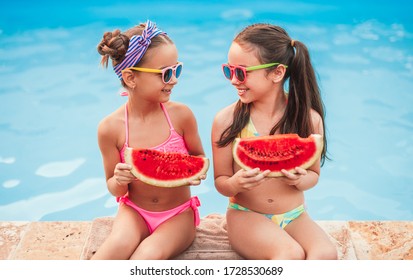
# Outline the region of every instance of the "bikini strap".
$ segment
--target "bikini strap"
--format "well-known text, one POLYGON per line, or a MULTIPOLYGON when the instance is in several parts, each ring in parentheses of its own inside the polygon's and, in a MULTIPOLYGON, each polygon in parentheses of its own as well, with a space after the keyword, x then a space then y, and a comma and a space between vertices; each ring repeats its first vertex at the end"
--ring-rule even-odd
POLYGON ((129 141, 128 142, 129 135, 128 130, 129 132, 128 125, 128 108, 127 104, 129 103, 125 103, 125 116, 124 120, 125 124, 125 146, 128 147, 128 143, 129 141))
POLYGON ((175 129, 174 128, 171 121, 168 113, 164 105, 162 104, 164 103, 160 103, 162 109, 165 115, 169 125, 171 131, 175 129))

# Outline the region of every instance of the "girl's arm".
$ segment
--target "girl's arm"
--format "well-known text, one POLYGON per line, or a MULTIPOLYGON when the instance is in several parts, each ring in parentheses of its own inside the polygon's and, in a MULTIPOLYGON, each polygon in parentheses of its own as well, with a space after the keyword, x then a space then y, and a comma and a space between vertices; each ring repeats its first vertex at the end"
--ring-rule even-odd
POLYGON ((211 140, 212 144, 213 162, 215 185, 216 189, 224 196, 231 197, 241 192, 248 191, 262 183, 266 178, 269 171, 262 172, 258 169, 246 171, 241 169, 235 173, 233 167, 234 164, 232 152, 232 145, 228 145, 224 147, 218 147, 216 143, 220 138, 222 133, 230 124, 232 120, 232 107, 227 107, 216 115, 212 127, 211 140))
POLYGON ((120 162, 120 158, 119 151, 117 147, 117 134, 115 129, 111 129, 111 125, 110 121, 107 117, 99 124, 98 129, 98 142, 102 157, 108 190, 113 196, 118 197, 122 196, 127 193, 128 189, 128 184, 136 179, 131 172, 131 166, 120 162))
MULTIPOLYGON (((319 178, 320 172, 320 159, 318 159, 311 167, 306 170, 300 168, 296 168, 296 172, 295 174, 286 171, 282 171, 285 177, 281 178, 288 184, 295 187, 300 190, 303 191, 307 190, 313 187, 317 184, 319 178)), ((318 113, 313 110, 311 112, 312 123, 314 128, 314 133, 318 134, 323 135, 324 131, 323 130, 323 125, 321 117, 318 113)))
POLYGON ((189 154, 194 155, 200 156, 204 156, 205 154, 200 136, 198 131, 198 127, 197 122, 195 116, 189 107, 183 104, 174 102, 173 104, 170 104, 171 108, 168 112, 170 111, 173 115, 175 120, 178 125, 175 128, 183 137, 187 147, 189 154))
MULTIPOLYGON (((196 119, 193 113, 188 106, 178 103, 174 103, 174 107, 172 111, 175 113, 176 118, 179 122, 179 126, 181 131, 189 153, 191 155, 201 156, 205 156, 205 154, 200 136, 198 130, 196 119)), ((206 179, 206 175, 201 175, 197 180, 193 180, 188 184, 195 186, 200 184, 202 180, 206 179)))
POLYGON ((181 114, 185 117, 184 126, 184 131, 183 135, 188 151, 191 155, 204 156, 205 156, 205 154, 200 136, 196 119, 193 113, 189 108, 185 106, 183 111, 182 109, 181 114))

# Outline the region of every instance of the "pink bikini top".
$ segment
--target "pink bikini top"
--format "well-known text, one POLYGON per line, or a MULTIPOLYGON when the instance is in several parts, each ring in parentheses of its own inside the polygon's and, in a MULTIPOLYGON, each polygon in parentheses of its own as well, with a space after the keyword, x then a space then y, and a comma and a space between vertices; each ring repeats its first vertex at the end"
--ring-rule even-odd
MULTIPOLYGON (((174 128, 171 121, 166 109, 161 102, 160 105, 165 115, 169 125, 170 129, 170 134, 167 140, 161 144, 148 149, 156 150, 164 152, 176 152, 181 153, 188 154, 188 150, 187 150, 185 142, 182 136, 177 133, 174 128)), ((125 143, 120 152, 121 162, 124 163, 124 151, 126 147, 129 147, 128 143, 129 141, 128 117, 127 103, 125 105, 125 143)))

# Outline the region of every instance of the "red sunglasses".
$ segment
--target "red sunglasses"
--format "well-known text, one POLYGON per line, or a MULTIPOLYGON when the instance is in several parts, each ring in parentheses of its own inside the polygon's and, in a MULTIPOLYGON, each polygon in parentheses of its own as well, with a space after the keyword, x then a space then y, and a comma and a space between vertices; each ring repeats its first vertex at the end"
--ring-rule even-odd
MULTIPOLYGON (((222 68, 224 75, 227 79, 232 80, 232 79, 235 74, 236 79, 241 83, 245 83, 247 78, 247 72, 262 69, 268 68, 276 65, 280 65, 282 63, 267 63, 269 64, 265 64, 259 65, 246 67, 237 65, 223 64, 222 63, 222 68)), ((285 67, 287 67, 286 64, 285 67)))

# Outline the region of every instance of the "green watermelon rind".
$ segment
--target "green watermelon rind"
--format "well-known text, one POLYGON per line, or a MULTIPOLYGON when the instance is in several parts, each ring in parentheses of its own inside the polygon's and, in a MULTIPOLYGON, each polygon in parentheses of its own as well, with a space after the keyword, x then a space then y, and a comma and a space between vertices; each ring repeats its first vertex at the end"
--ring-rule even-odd
MULTIPOLYGON (((319 134, 312 134, 307 138, 302 138, 295 134, 276 134, 278 135, 262 136, 258 137, 242 138, 236 138, 234 142, 233 149, 233 156, 234 160, 242 169, 246 170, 250 170, 256 168, 253 166, 249 166, 240 159, 238 155, 238 151, 240 142, 245 141, 276 141, 280 139, 285 139, 289 137, 295 138, 298 142, 310 140, 314 142, 316 146, 316 150, 312 156, 302 164, 295 167, 302 167, 300 168, 307 169, 313 165, 320 157, 321 153, 323 149, 323 136, 319 134)), ((268 175, 268 177, 281 177, 285 175, 280 171, 271 171, 268 175)), ((295 168, 287 169, 287 171, 292 173, 296 173, 295 168)))
POLYGON ((198 180, 201 175, 205 175, 209 168, 209 159, 205 157, 199 156, 195 156, 187 155, 190 157, 195 157, 203 159, 203 165, 202 169, 191 177, 182 178, 174 180, 162 180, 155 178, 149 177, 143 174, 139 171, 138 167, 133 164, 132 154, 135 149, 127 147, 124 152, 125 163, 126 163, 132 166, 131 173, 139 180, 147 184, 159 187, 171 188, 176 187, 186 186, 190 185, 190 181, 198 180))

